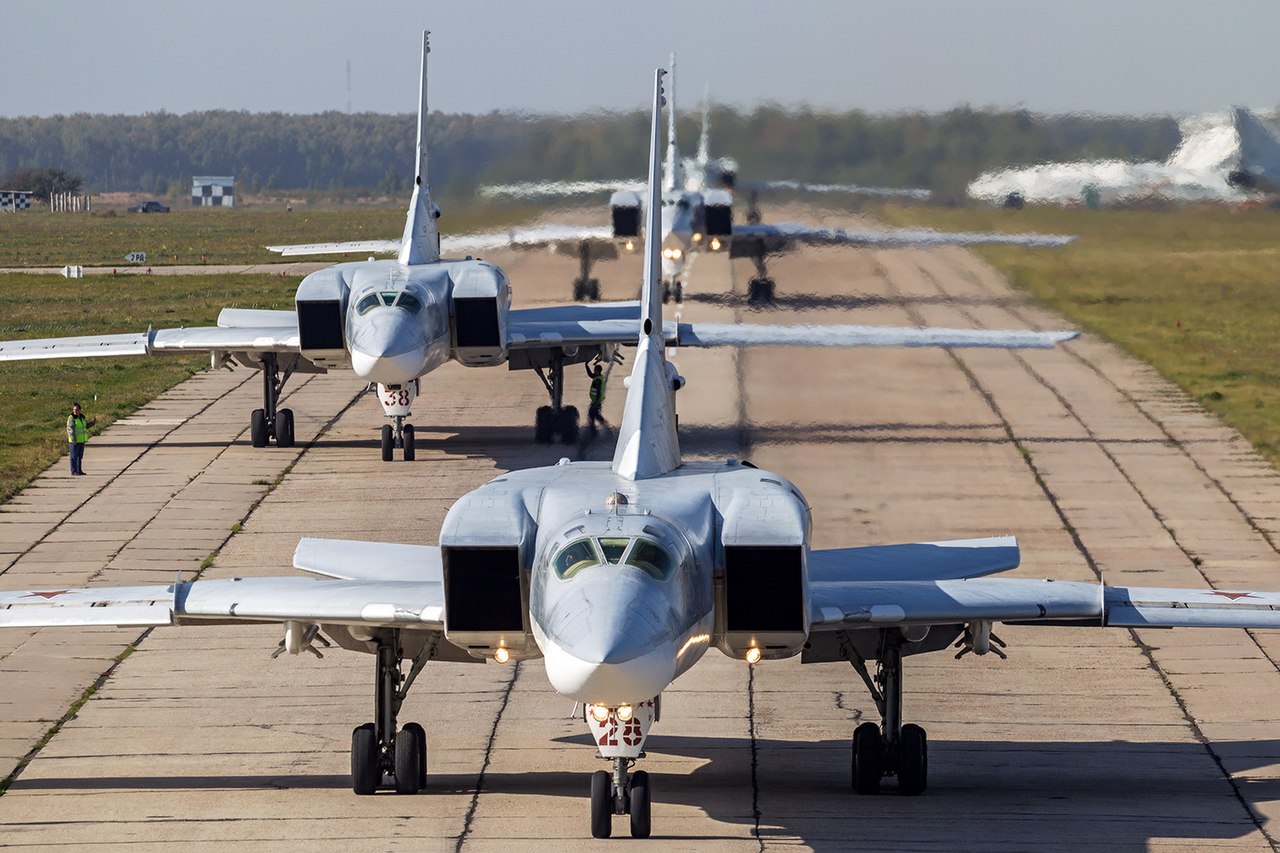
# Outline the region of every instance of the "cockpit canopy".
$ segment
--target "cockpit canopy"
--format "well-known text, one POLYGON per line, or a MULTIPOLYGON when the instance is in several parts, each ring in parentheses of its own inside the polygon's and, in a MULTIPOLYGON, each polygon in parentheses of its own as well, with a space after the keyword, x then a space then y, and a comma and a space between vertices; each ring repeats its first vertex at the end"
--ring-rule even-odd
POLYGON ((594 566, 628 566, 642 571, 660 581, 665 581, 673 575, 678 564, 678 559, 656 540, 642 536, 584 536, 569 542, 552 557, 553 568, 558 578, 567 581, 584 569, 594 566))
POLYGON ((356 304, 356 314, 363 316, 377 306, 397 307, 408 312, 414 316, 422 312, 423 304, 420 298, 406 290, 398 291, 373 291, 360 298, 356 304))

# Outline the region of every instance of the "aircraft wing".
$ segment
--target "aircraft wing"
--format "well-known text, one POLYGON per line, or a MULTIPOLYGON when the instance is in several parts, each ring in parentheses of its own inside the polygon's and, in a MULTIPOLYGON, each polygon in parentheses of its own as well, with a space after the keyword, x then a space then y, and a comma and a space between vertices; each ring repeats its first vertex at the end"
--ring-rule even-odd
POLYGON ((375 254, 397 254, 401 247, 401 240, 367 240, 361 241, 265 246, 267 250, 285 256, 317 255, 359 253, 364 255, 375 254))
POLYGON ((987 538, 820 550, 810 550, 808 557, 808 573, 812 582, 845 581, 896 581, 958 579, 982 576, 1015 568, 1020 564, 1020 554, 1016 539, 1011 536, 987 538))
POLYGON ((217 326, 154 330, 141 333, 7 341, 0 342, 0 361, 7 361, 184 353, 215 350, 233 352, 296 352, 300 346, 295 312, 240 309, 224 309, 219 316, 217 326))
MULTIPOLYGON (((1049 348, 1078 336, 1079 332, 929 328, 847 325, 791 325, 680 323, 666 321, 663 328, 667 345, 680 347, 775 346, 861 347, 870 346, 917 347, 1049 348)), ((589 313, 590 306, 567 306, 539 317, 522 317, 520 311, 512 311, 508 326, 508 346, 512 349, 528 349, 549 346, 586 346, 596 344, 635 344, 638 338, 638 311, 625 316, 597 318, 589 313)), ((631 308, 611 307, 617 314, 627 314, 631 308)), ((617 303, 626 307, 635 303, 617 303)))
POLYGON ((294 555, 293 567, 312 573, 343 580, 394 581, 419 581, 442 582, 443 574, 441 550, 438 546, 431 546, 362 541, 322 539, 306 537, 300 540, 294 555))
POLYGON ((314 623, 443 629, 443 589, 439 580, 403 581, 347 580, 298 577, 269 577, 202 581, 164 585, 0 592, 0 627, 85 626, 93 625, 154 626, 212 621, 273 622, 295 621, 314 623))
POLYGON ((525 182, 497 185, 486 185, 479 188, 478 193, 482 198, 537 198, 553 196, 573 196, 612 192, 623 190, 637 192, 647 189, 647 182, 642 179, 621 179, 598 181, 559 181, 525 182))
POLYGON ((784 251, 797 244, 817 246, 848 246, 870 248, 928 247, 950 245, 966 246, 979 245, 1014 245, 1030 247, 1061 247, 1077 239, 1074 235, 1051 235, 1032 233, 972 232, 943 232, 930 229, 910 229, 856 230, 814 227, 796 223, 784 223, 734 225, 732 236, 734 243, 756 241, 772 252, 784 251))
POLYGON ((607 244, 612 248, 616 242, 611 228, 607 226, 585 226, 561 224, 548 224, 504 231, 478 232, 441 238, 441 253, 448 256, 505 249, 534 249, 547 248, 574 251, 583 243, 607 244))
POLYGON ((927 189, 874 187, 851 184, 823 184, 784 180, 776 181, 737 181, 737 189, 764 191, 791 191, 821 193, 844 193, 882 197, 901 197, 922 200, 930 199, 932 192, 927 189))
POLYGON ((1280 593, 1129 587, 1112 587, 1076 582, 998 578, 957 579, 953 580, 865 581, 822 581, 811 584, 813 630, 827 631, 869 626, 951 624, 977 621, 1051 625, 1057 622, 1104 627, 1203 627, 1280 628, 1280 593))

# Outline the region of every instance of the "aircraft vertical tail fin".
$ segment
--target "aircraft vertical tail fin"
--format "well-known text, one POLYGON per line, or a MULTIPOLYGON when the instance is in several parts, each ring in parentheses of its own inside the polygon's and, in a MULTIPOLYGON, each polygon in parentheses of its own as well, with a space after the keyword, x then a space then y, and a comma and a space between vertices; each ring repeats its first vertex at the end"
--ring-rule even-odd
POLYGON ((662 191, 671 192, 684 186, 683 166, 678 149, 676 130, 675 97, 675 72, 676 56, 674 51, 671 55, 665 96, 668 115, 667 150, 662 179, 662 191))
POLYGON ((427 154, 426 125, 428 114, 428 77, 429 32, 423 31, 420 84, 414 171, 414 187, 403 233, 398 260, 403 265, 431 263, 440 259, 438 222, 439 210, 431 199, 427 175, 428 158, 427 154))
POLYGON ((644 271, 641 298, 641 328, 612 467, 619 476, 633 480, 658 476, 680 467, 681 461, 676 425, 675 403, 676 375, 674 368, 665 360, 662 309, 660 241, 654 237, 660 233, 661 188, 660 133, 664 70, 655 71, 651 127, 644 271))
POLYGON ((702 106, 701 125, 696 161, 702 166, 708 164, 711 158, 710 151, 710 83, 705 86, 702 106))

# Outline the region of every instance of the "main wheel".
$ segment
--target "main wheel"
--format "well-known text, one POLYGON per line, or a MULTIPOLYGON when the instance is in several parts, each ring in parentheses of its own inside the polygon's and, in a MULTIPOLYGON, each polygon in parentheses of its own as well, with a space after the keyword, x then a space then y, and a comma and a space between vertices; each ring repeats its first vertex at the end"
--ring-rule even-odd
POLYGON ((291 409, 278 409, 275 425, 275 435, 277 447, 284 448, 293 447, 295 443, 294 424, 294 415, 291 409))
POLYGON ((426 736, 424 728, 419 724, 415 722, 405 723, 403 730, 413 730, 420 749, 419 769, 420 767, 419 780, 419 790, 426 789, 427 771, 427 755, 426 736))
POLYGON ((774 280, 770 278, 765 278, 761 280, 762 293, 761 291, 761 301, 766 304, 773 303, 775 299, 775 294, 776 288, 774 280))
POLYGON ((600 285, 598 279, 592 278, 587 282, 586 293, 587 297, 592 301, 600 301, 600 285))
POLYGON ((612 779, 609 773, 603 770, 599 770, 592 773, 591 786, 591 833, 593 838, 607 838, 611 837, 613 808, 612 779))
POLYGON ((908 796, 916 796, 922 793, 927 786, 927 736, 924 729, 914 724, 906 724, 902 728, 899 741, 897 775, 899 793, 908 796))
POLYGON ((266 415, 264 409, 254 409, 251 414, 251 438, 252 446, 257 448, 266 447, 268 443, 268 435, 266 415))
POLYGON ((883 740, 878 725, 867 721, 856 728, 853 736, 852 775, 852 788, 859 794, 878 794, 883 771, 883 740))
POLYGON ((586 296, 586 283, 581 279, 576 279, 573 284, 573 297, 575 301, 583 301, 586 296))
POLYGON ((421 758, 422 750, 417 731, 406 726, 398 734, 395 741, 395 789, 398 794, 417 794, 421 788, 422 774, 421 758))
POLYGON ((651 804, 649 776, 646 771, 636 771, 631 778, 629 802, 630 830, 632 838, 648 838, 651 830, 651 804))
POLYGON ((388 424, 382 426, 380 435, 381 453, 382 461, 389 462, 393 460, 394 444, 394 433, 392 427, 388 424))
POLYGON ((416 457, 414 438, 414 428, 412 424, 405 424, 402 429, 403 447, 403 456, 405 461, 414 461, 416 457))
POLYGON ((554 439, 555 429, 553 409, 549 406, 542 406, 537 409, 535 417, 535 443, 550 444, 554 439))
POLYGON ((754 306, 760 303, 760 280, 756 278, 751 278, 748 283, 748 305, 754 306))
POLYGON ((559 434, 561 442, 565 444, 575 444, 579 437, 579 412, 573 405, 562 408, 556 430, 559 434))
POLYGON ((376 737, 373 723, 367 723, 355 728, 352 733, 351 752, 352 783, 354 792, 358 795, 370 795, 375 793, 380 783, 382 775, 379 758, 379 747, 376 737))

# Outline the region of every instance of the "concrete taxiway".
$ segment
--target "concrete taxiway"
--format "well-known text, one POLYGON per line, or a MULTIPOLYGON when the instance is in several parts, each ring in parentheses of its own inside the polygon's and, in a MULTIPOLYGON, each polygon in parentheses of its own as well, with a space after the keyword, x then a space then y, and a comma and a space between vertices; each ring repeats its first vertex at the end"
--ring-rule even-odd
MULTIPOLYGON (((1026 627, 1000 629, 1011 659, 929 655, 907 661, 906 716, 930 731, 930 788, 922 798, 856 797, 849 789, 849 734, 876 710, 849 666, 770 663, 752 668, 713 652, 668 692, 643 765, 655 780, 653 845, 665 849, 1274 849, 1280 763, 1280 634, 1221 630, 1168 632, 1026 627)), ((263 627, 0 632, 0 774, 31 757, 0 802, 1 843, 21 847, 130 843, 150 847, 482 850, 596 848, 588 833, 587 775, 599 765, 570 704, 551 693, 537 661, 518 666, 433 664, 418 681, 400 716, 428 730, 430 784, 423 796, 354 797, 347 782, 349 730, 372 715, 372 660, 342 651, 269 660, 279 632, 263 627)), ((813 503, 818 547, 1017 533, 1024 553, 1019 575, 1151 585, 1280 588, 1280 478, 1243 441, 1140 363, 1089 337, 1051 352, 925 350, 676 352, 688 384, 679 401, 686 457, 742 457, 791 477, 813 503)), ((416 463, 380 463, 375 438, 382 415, 349 376, 319 376, 289 386, 300 441, 294 450, 252 449, 243 433, 258 386, 249 372, 197 375, 91 444, 82 480, 53 467, 0 514, 0 587, 27 588, 166 581, 217 551, 208 578, 282 573, 300 535, 431 543, 452 500, 503 470, 611 452, 608 438, 576 448, 532 445, 532 414, 545 395, 532 375, 451 367, 423 380, 416 463)), ((682 311, 683 319, 1061 328, 1065 321, 1023 300, 989 268, 962 250, 801 253, 772 263, 780 310, 749 311, 742 296, 750 267, 718 257, 699 259, 682 311)), ((521 306, 566 299, 572 262, 534 254, 494 258, 510 272, 521 306)), ((608 299, 634 295, 639 267, 633 259, 597 268, 608 299)), ((615 371, 605 414, 616 423, 625 392, 615 371)), ((585 412, 586 376, 576 371, 569 388, 585 412)))

